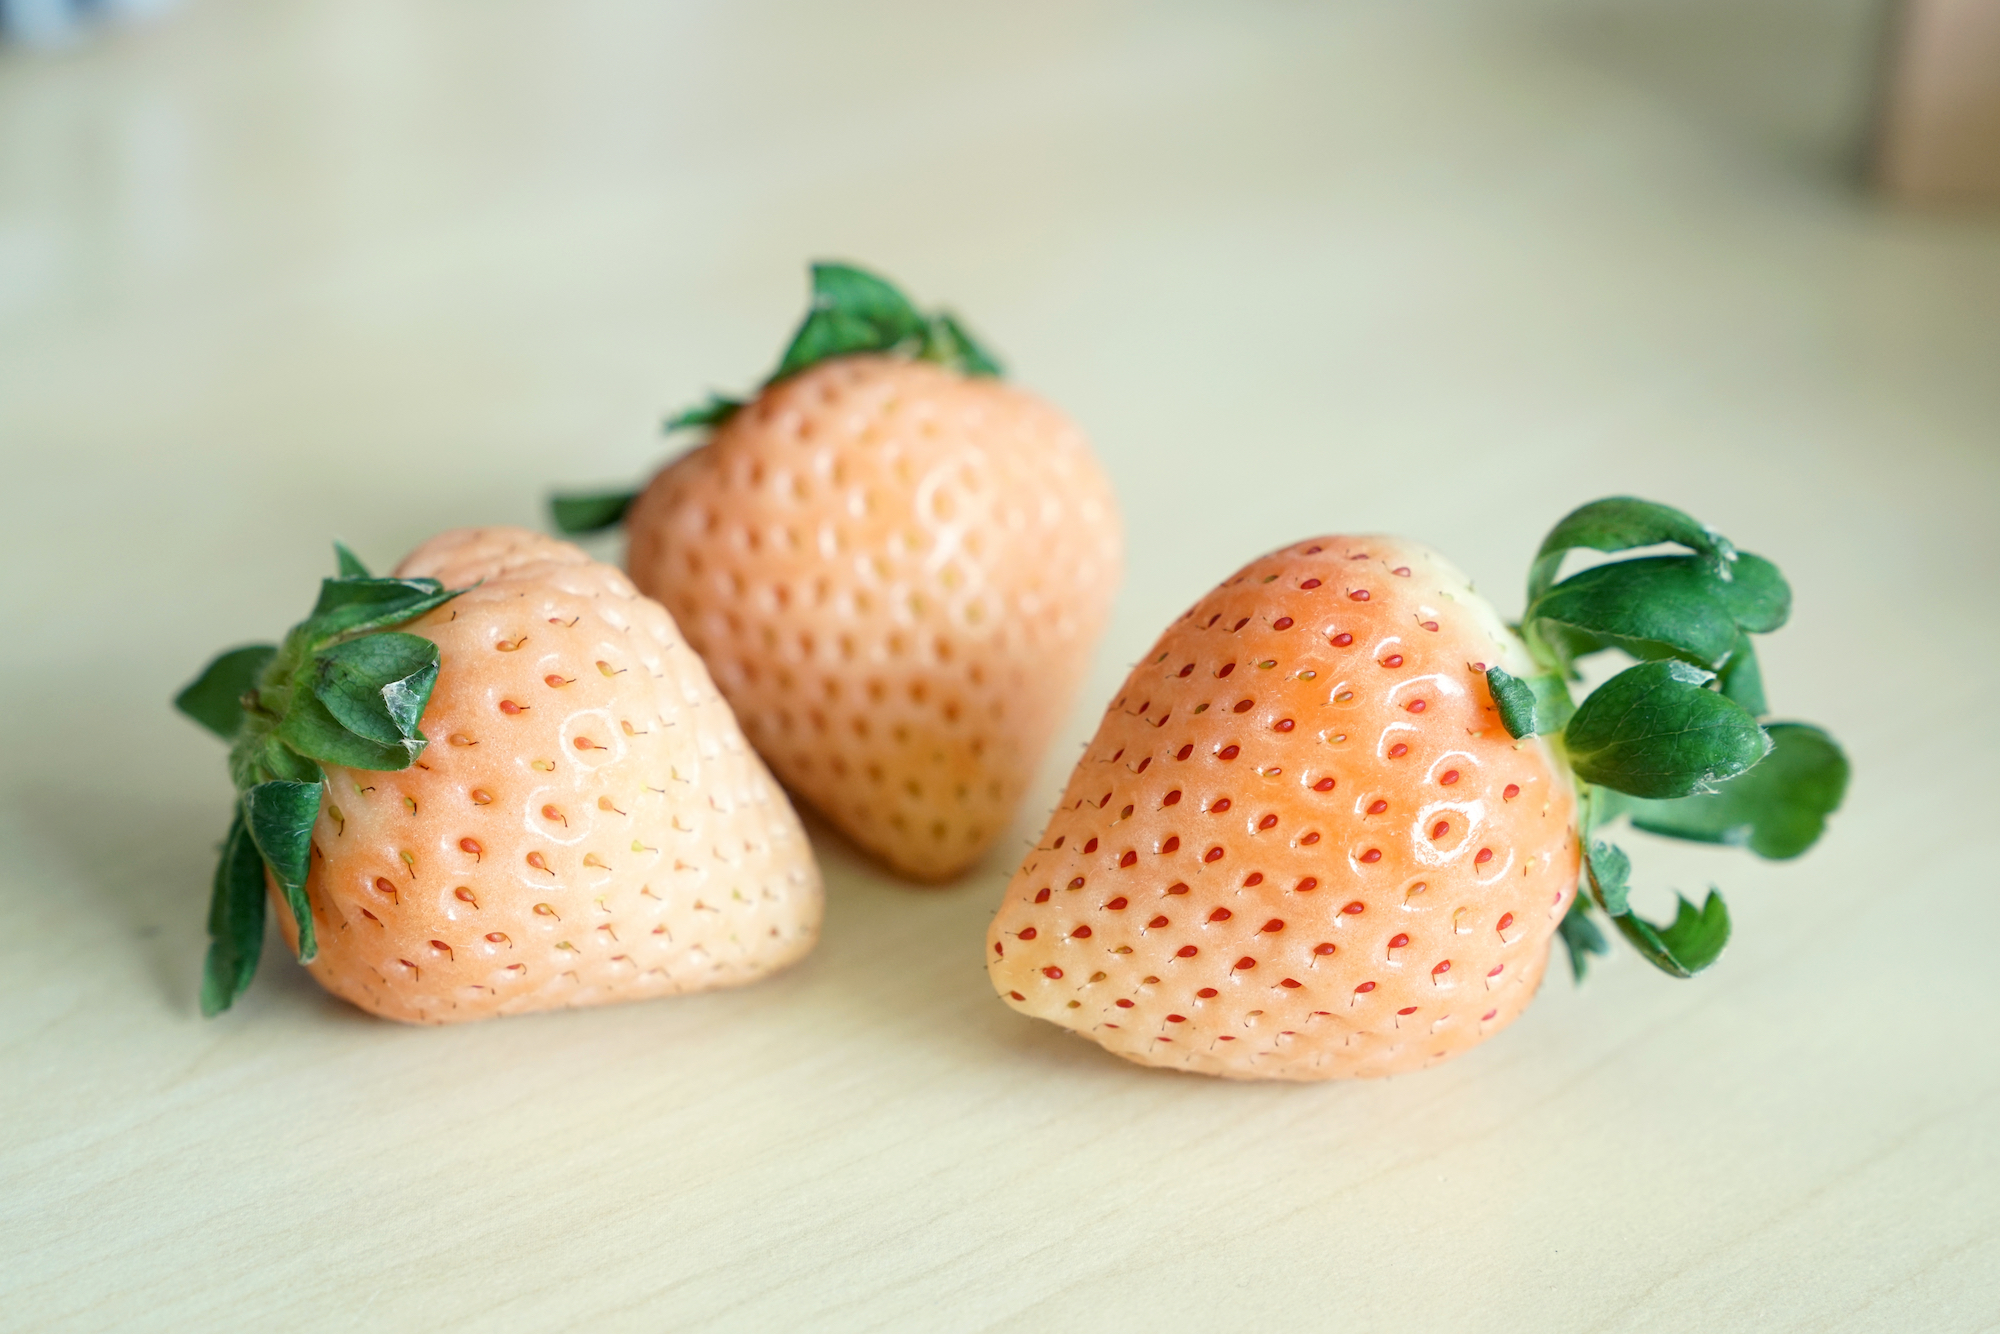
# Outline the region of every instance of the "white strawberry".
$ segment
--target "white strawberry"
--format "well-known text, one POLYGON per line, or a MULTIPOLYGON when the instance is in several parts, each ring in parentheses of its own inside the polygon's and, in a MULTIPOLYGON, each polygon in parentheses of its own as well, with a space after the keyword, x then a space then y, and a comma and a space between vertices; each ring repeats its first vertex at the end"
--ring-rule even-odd
POLYGON ((245 796, 219 875, 206 1003, 220 1010, 248 983, 260 934, 266 862, 284 933, 326 989, 384 1017, 431 1023, 678 993, 750 981, 795 960, 812 948, 821 912, 821 888, 802 830, 669 615, 616 572, 568 544, 504 527, 446 533, 417 549, 390 580, 330 579, 318 614, 248 671, 243 653, 228 655, 184 696, 184 707, 235 741, 233 764, 245 796), (324 608, 357 591, 378 598, 392 617, 343 631, 324 608), (393 679, 342 679, 343 663, 378 659, 402 651, 393 679), (400 695, 408 724, 399 737, 341 698, 375 699, 390 722, 400 695), (301 941, 295 907, 306 902, 313 928, 301 941), (287 858, 302 839, 308 861, 287 858))

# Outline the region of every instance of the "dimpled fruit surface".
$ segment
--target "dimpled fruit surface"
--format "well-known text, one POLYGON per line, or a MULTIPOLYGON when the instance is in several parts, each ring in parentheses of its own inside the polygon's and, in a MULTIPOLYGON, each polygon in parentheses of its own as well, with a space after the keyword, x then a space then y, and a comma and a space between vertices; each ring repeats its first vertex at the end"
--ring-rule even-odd
POLYGON ((1040 841, 1012 880, 988 936, 992 982, 1016 1009, 1074 1030, 1131 1061, 1235 1078, 1320 1079, 1412 1071, 1467 1049, 1510 1023, 1531 1000, 1579 876, 1572 781, 1541 740, 1514 741, 1500 721, 1483 679, 1488 665, 1531 674, 1524 649, 1454 567, 1427 548, 1393 538, 1330 536, 1300 543, 1249 564, 1168 628, 1115 698, 1040 841))
MULTIPOLYGON (((431 577, 468 591, 402 628, 439 644, 441 670, 421 723, 429 744, 412 768, 391 773, 326 766, 328 789, 314 830, 308 887, 320 944, 311 972, 329 991, 385 1018, 430 1023, 667 995, 749 982, 800 958, 814 945, 821 914, 821 886, 802 828, 668 614, 615 570, 570 545, 515 528, 447 532, 416 549, 396 574, 431 577)), ((288 941, 297 933, 280 897, 273 898, 288 941)))
POLYGON ((769 388, 715 431, 709 443, 661 471, 628 516, 632 578, 674 613, 774 772, 860 845, 906 876, 933 882, 962 872, 1002 833, 1081 680, 1119 577, 1122 538, 1112 489, 1079 431, 1053 408, 1007 384, 890 356, 835 358, 769 388))

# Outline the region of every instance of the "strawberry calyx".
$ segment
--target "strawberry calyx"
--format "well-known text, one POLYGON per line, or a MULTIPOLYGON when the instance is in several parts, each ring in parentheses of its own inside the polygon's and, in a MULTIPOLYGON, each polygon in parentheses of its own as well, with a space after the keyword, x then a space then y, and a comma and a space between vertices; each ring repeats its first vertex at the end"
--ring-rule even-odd
POLYGON ((324 764, 387 771, 409 768, 427 744, 418 724, 437 678, 440 653, 432 641, 393 629, 458 596, 433 579, 375 578, 349 549, 336 543, 339 575, 323 581, 314 610, 276 645, 248 645, 219 654, 174 700, 177 709, 230 743, 228 765, 238 795, 212 888, 201 1006, 208 1016, 226 1010, 249 985, 259 960, 264 927, 266 870, 285 895, 298 929, 298 958, 310 963, 318 951, 305 884, 310 869, 311 834, 326 783, 324 764))
MULTIPOLYGON (((760 387, 768 387, 833 357, 863 353, 899 355, 943 365, 967 375, 997 377, 1003 374, 1000 363, 976 342, 952 314, 943 310, 925 314, 888 280, 851 265, 821 261, 811 265, 812 293, 808 311, 773 371, 760 387)), ((742 404, 712 393, 706 404, 668 420, 667 427, 717 425, 742 404)))
POLYGON ((1660 927, 1638 916, 1629 906, 1630 857, 1595 831, 1623 817, 1640 830, 1670 837, 1744 847, 1767 859, 1798 857, 1814 843, 1844 796, 1850 768, 1840 746, 1811 723, 1762 723, 1768 706, 1751 636, 1778 630, 1789 616, 1791 592, 1777 567, 1675 508, 1624 496, 1580 506, 1551 529, 1531 567, 1520 635, 1540 672, 1524 679, 1490 667, 1486 679, 1503 724, 1516 739, 1542 734, 1567 762, 1578 789, 1586 893, 1577 894, 1560 928, 1576 979, 1583 978, 1588 956, 1609 949, 1590 913, 1600 910, 1643 957, 1669 975, 1688 978, 1713 963, 1729 939, 1730 920, 1720 892, 1712 889, 1700 908, 1680 897, 1675 921, 1660 927), (1570 694, 1579 660, 1612 649, 1638 660, 1577 701, 1570 694), (1665 545, 1680 546, 1687 554, 1633 556, 1593 566, 1557 581, 1565 555, 1579 548, 1614 553, 1665 545))
MULTIPOLYGON (((1000 377, 1004 368, 948 310, 924 312, 888 280, 853 265, 822 261, 811 265, 812 291, 808 310, 771 374, 759 386, 760 391, 831 358, 866 353, 906 357, 938 364, 972 377, 1000 377)), ((550 501, 556 529, 568 535, 598 531, 618 525, 638 492, 629 488, 555 494, 550 501)), ((713 392, 702 402, 666 418, 664 431, 707 430, 723 424, 749 401, 713 392)))

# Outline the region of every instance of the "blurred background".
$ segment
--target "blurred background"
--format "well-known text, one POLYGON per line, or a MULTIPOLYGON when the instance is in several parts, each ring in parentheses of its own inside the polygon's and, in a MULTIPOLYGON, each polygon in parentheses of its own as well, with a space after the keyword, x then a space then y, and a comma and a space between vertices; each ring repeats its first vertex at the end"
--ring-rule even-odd
MULTIPOLYGON (((1551 469, 1615 464, 1618 486, 1673 490, 1688 447, 1715 448, 1755 496, 1796 483, 1802 454, 1880 450, 1882 440, 1991 441, 1997 232, 1977 203, 1911 205, 1876 187, 1895 109, 1903 14, 1876 0, 1508 0, 1415 7, 1375 4, 921 6, 190 1, 169 7, 6 2, 18 45, 0 55, 0 442, 42 501, 12 529, 29 550, 87 512, 133 541, 202 497, 205 532, 173 531, 210 555, 263 551, 259 575, 287 588, 320 557, 294 539, 335 526, 380 562, 447 522, 536 519, 547 483, 631 479, 658 461, 661 412, 756 373, 797 314, 807 257, 849 256, 967 312, 1033 385, 1078 415, 1119 469, 1139 563, 1202 560, 1175 535, 1228 513, 1268 515, 1270 537, 1337 521, 1451 532, 1527 441, 1551 469), (1258 476, 1244 452, 1256 441, 1338 465, 1303 488, 1258 476)), ((147 586, 154 567, 129 571, 152 615, 191 616, 206 590, 147 586)), ((1125 610, 1148 627, 1182 596, 1125 610)), ((1184 567, 1166 586, 1198 588, 1209 572, 1184 567)))
POLYGON ((0 0, 0 445, 7 764, 0 767, 1 1038, 0 1227, 6 1309, 77 1327, 218 1324, 285 1301, 347 1312, 355 1273, 381 1274, 429 1320, 481 1324, 499 1293, 521 1323, 820 1320, 824 1327, 1110 1324, 1135 1313, 1308 1324, 1326 1292, 1427 1328, 1982 1328, 2000 1306, 2000 1081, 1990 969, 1996 876, 1970 837, 1997 727, 1980 703, 2000 649, 2000 25, 1994 0, 1544 0, 670 4, 623 0, 0 0), (812 257, 851 258, 953 308, 1093 437, 1126 506, 1130 574, 1092 678, 1009 843, 962 886, 928 896, 886 882, 829 842, 827 940, 801 969, 743 994, 422 1034, 340 1022, 281 957, 226 1025, 193 1016, 207 878, 229 791, 214 746, 165 705, 216 646, 268 636, 300 615, 339 535, 378 566, 454 524, 541 523, 550 486, 637 481, 661 462, 663 413, 760 375, 794 324, 812 257), (1511 616, 1532 544, 1573 504, 1624 491, 1679 504, 1785 566, 1799 597, 1793 625, 1761 649, 1780 713, 1826 722, 1857 759, 1849 807, 1807 863, 1781 867, 1653 848, 1649 894, 1723 879, 1739 938, 1699 992, 1611 962, 1583 993, 1557 982, 1503 1041, 1410 1082, 1310 1091, 1163 1084, 1063 1046, 995 1005, 977 961, 981 927, 1113 685, 1166 621, 1244 559, 1310 532, 1396 530, 1445 549, 1511 616), (257 1149, 277 1125, 328 1136, 303 1158, 257 1149), (483 1218, 477 1266, 444 1240, 483 1218))

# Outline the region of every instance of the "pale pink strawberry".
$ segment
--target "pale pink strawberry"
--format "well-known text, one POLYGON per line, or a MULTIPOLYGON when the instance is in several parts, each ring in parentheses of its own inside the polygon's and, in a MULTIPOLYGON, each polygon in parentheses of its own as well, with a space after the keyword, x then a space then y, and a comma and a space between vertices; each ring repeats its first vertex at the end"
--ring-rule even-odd
MULTIPOLYGON (((311 972, 331 992, 383 1017, 430 1023, 675 994, 749 982, 797 960, 814 945, 821 913, 821 883, 797 820, 668 614, 613 568, 590 560, 578 548, 516 528, 450 531, 420 546, 396 571, 469 590, 400 629, 436 642, 442 665, 420 725, 430 742, 412 768, 389 773, 325 765, 328 789, 314 830, 308 891, 319 941, 311 972)), ((271 896, 288 942, 297 935, 281 894, 271 896)))
POLYGON ((1295 544, 1245 566, 1170 627, 1120 689, 1041 839, 1014 877, 988 935, 989 974, 1015 1008, 1073 1030, 1136 1062, 1237 1078, 1319 1079, 1411 1071, 1463 1051, 1511 1023, 1532 998, 1577 881, 1579 853, 1571 778, 1542 740, 1515 741, 1496 715, 1484 674, 1491 665, 1531 675, 1524 648, 1455 568, 1425 547, 1385 536, 1329 536, 1295 544))
POLYGON ((1079 431, 1056 410, 1010 384, 896 356, 867 354, 830 359, 770 386, 716 429, 707 444, 664 468, 631 506, 629 567, 637 586, 666 605, 705 660, 751 740, 781 779, 856 842, 904 874, 925 881, 947 880, 975 862, 1003 831, 1082 678, 1120 573, 1121 533, 1112 489, 1079 431))

